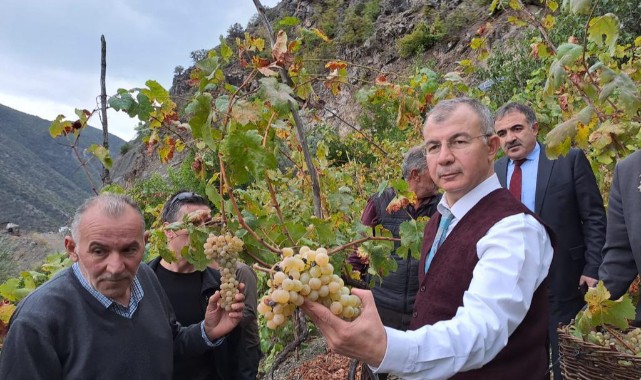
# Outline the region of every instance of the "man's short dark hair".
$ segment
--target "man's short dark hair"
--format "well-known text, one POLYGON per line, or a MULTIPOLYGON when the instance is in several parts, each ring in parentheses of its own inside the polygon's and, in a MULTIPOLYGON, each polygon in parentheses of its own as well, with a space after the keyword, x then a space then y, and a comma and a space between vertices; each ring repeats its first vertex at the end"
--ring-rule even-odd
POLYGON ((524 104, 513 102, 504 105, 497 110, 495 116, 495 120, 500 120, 506 115, 513 112, 518 112, 524 115, 530 127, 533 127, 537 121, 536 116, 532 108, 524 104))
POLYGON ((173 194, 164 205, 161 215, 161 221, 171 223, 177 221, 178 213, 182 206, 189 204, 190 205, 201 205, 210 207, 209 201, 203 197, 193 192, 181 190, 173 194))

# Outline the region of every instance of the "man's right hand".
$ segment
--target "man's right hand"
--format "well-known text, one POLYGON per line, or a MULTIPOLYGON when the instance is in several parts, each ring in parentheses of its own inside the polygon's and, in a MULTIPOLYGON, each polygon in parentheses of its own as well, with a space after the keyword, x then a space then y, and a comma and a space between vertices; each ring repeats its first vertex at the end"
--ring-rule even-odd
POLYGON ((331 349, 340 354, 354 358, 378 368, 384 357, 387 347, 387 338, 385 330, 377 311, 372 293, 368 290, 353 289, 352 293, 360 297, 362 302, 362 312, 360 316, 351 322, 345 321, 336 316, 326 307, 318 303, 306 300, 301 307, 304 313, 310 317, 314 323, 321 331, 331 349))

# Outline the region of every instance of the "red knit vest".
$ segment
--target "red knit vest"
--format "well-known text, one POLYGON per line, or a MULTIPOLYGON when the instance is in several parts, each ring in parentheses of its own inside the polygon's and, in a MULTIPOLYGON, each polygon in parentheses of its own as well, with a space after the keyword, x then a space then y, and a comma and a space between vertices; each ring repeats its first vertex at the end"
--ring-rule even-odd
MULTIPOLYGON (((415 304, 413 318, 409 329, 413 330, 442 321, 452 319, 463 302, 463 294, 469 287, 474 269, 478 261, 476 245, 492 226, 506 217, 520 213, 534 215, 505 189, 497 189, 480 200, 457 224, 437 252, 426 275, 423 270, 419 269, 419 277, 420 285, 415 304)), ((450 379, 490 380, 507 379, 530 380, 548 379, 548 315, 547 280, 535 291, 531 306, 525 318, 509 338, 507 344, 495 358, 481 368, 457 374, 450 379)), ((440 214, 436 213, 429 221, 425 231, 419 268, 424 268, 425 259, 434 239, 440 219, 440 214)), ((549 235, 553 237, 550 229, 546 226, 549 235)))

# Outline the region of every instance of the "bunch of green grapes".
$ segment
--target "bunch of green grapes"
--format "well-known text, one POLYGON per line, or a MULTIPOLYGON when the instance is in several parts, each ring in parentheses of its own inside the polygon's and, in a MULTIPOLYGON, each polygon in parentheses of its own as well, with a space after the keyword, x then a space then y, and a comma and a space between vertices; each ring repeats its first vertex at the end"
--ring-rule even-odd
POLYGON ((207 258, 218 263, 221 276, 221 283, 220 287, 221 297, 218 302, 219 306, 223 308, 227 311, 231 311, 231 305, 234 301, 234 296, 239 293, 236 277, 237 260, 238 254, 242 251, 244 243, 241 239, 228 233, 224 235, 217 235, 214 233, 210 233, 204 246, 204 252, 207 258))
POLYGON ((267 321, 266 326, 271 329, 275 329, 283 324, 293 313, 297 306, 302 305, 305 299, 318 302, 330 309, 332 313, 346 320, 351 320, 357 317, 361 311, 361 301, 359 297, 350 294, 350 290, 344 284, 343 280, 335 274, 326 249, 321 247, 316 250, 303 246, 296 255, 291 247, 282 249, 283 260, 274 267, 275 271, 268 283, 270 287, 268 294, 262 298, 258 305, 258 310, 267 321))
POLYGON ((588 334, 587 339, 590 342, 601 346, 614 348, 619 352, 631 355, 638 355, 641 351, 641 328, 636 328, 624 333, 617 334, 617 337, 613 337, 611 333, 607 331, 602 332, 592 331, 588 334), (624 345, 621 341, 625 342, 624 345))

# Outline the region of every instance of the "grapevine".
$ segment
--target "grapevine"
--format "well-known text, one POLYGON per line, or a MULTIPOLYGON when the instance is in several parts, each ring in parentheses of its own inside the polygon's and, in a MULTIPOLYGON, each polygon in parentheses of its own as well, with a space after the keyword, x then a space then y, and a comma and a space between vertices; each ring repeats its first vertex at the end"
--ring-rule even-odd
POLYGON ((340 277, 335 274, 326 249, 321 247, 315 250, 303 245, 296 255, 291 247, 282 249, 283 260, 274 266, 274 272, 268 283, 270 287, 268 294, 263 297, 258 305, 258 311, 267 321, 266 326, 271 329, 275 329, 282 325, 306 299, 317 302, 330 309, 332 313, 346 320, 352 320, 361 314, 361 302, 359 297, 352 295, 340 277))
POLYGON ((204 251, 207 258, 218 263, 221 276, 221 283, 220 287, 221 297, 218 302, 219 306, 223 308, 227 311, 231 311, 231 305, 234 301, 234 296, 239 293, 238 286, 239 284, 236 278, 237 255, 242 251, 244 243, 239 238, 228 233, 224 235, 217 235, 214 233, 210 233, 204 246, 204 251))

